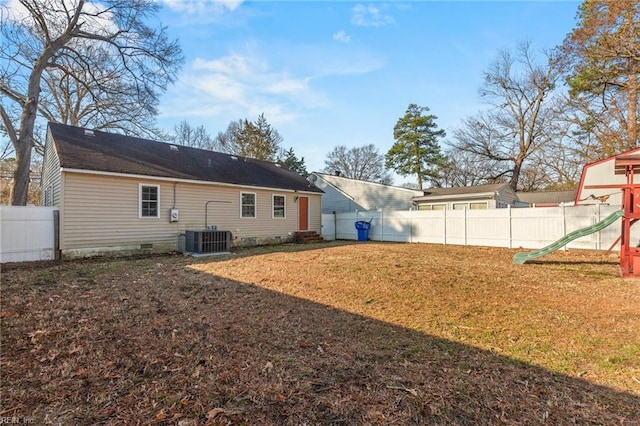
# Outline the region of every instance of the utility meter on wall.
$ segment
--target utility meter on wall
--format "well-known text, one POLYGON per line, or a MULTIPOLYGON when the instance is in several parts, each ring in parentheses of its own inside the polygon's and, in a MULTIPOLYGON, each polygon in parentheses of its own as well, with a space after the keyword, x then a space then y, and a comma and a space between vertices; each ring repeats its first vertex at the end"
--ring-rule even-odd
POLYGON ((170 222, 177 222, 179 219, 179 213, 178 209, 174 208, 170 209, 170 222))

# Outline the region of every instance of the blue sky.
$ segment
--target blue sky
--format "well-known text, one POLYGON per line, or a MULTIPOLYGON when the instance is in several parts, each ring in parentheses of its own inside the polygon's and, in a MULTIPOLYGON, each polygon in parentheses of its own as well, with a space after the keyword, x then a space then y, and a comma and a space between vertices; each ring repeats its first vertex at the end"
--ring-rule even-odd
MULTIPOLYGON (((574 28, 579 1, 446 1, 378 2, 332 1, 230 2, 164 0, 160 18, 172 36, 180 40, 187 61, 178 80, 161 99, 159 125, 169 131, 183 119, 195 126, 204 125, 213 136, 226 129, 230 121, 246 118, 253 121, 263 112, 268 121, 283 137, 283 148, 293 147, 298 157, 304 157, 308 171, 321 171, 327 154, 337 145, 352 147, 373 143, 383 155, 393 144, 393 127, 410 103, 429 107, 439 126, 449 133, 465 118, 485 108, 478 96, 483 74, 501 49, 512 48, 526 38, 539 50, 553 48, 574 28)), ((395 183, 409 182, 411 178, 396 177, 395 183)))

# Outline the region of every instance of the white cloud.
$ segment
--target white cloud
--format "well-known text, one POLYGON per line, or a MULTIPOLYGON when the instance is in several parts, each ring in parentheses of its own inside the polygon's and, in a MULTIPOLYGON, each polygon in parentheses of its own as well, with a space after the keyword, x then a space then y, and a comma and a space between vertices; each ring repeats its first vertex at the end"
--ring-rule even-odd
POLYGON ((344 30, 340 30, 333 35, 333 40, 345 43, 349 43, 351 39, 349 35, 348 36, 344 30))
POLYGON ((394 17, 384 14, 384 11, 387 7, 386 3, 379 6, 371 4, 367 6, 359 4, 352 9, 353 14, 351 19, 351 23, 358 26, 377 27, 389 25, 395 23, 394 17))
POLYGON ((29 14, 26 8, 17 0, 10 0, 6 3, 6 7, 8 14, 8 18, 14 21, 18 21, 28 17, 29 14))
POLYGON ((279 95, 302 93, 309 91, 309 78, 290 78, 284 75, 283 77, 266 86, 264 90, 268 93, 279 95))
POLYGON ((200 58, 194 59, 193 68, 196 70, 204 70, 222 74, 233 75, 246 75, 250 74, 252 65, 248 64, 248 58, 242 56, 238 54, 233 54, 219 59, 207 61, 200 58))
POLYGON ((243 118, 253 119, 263 112, 271 124, 276 124, 295 119, 298 115, 325 103, 323 95, 313 90, 310 86, 311 76, 293 76, 285 71, 273 69, 266 60, 257 55, 232 53, 226 56, 211 60, 196 58, 177 84, 167 92, 167 101, 162 109, 162 115, 180 117, 215 115, 219 118, 224 117, 227 121, 243 118))
POLYGON ((184 82, 191 90, 197 92, 203 103, 207 103, 213 100, 237 103, 243 103, 243 99, 245 99, 247 86, 240 81, 234 79, 227 75, 222 74, 212 73, 189 79, 184 82))
MULTIPOLYGON (((116 33, 119 29, 113 18, 113 14, 106 10, 104 6, 96 2, 87 1, 83 6, 78 23, 83 25, 83 30, 102 35, 110 35, 116 33)), ((69 10, 73 12, 78 5, 78 0, 50 0, 40 7, 45 18, 47 29, 51 38, 56 38, 66 30, 69 22, 69 17, 64 10, 69 10)), ((31 16, 30 12, 17 0, 9 0, 6 4, 6 9, 8 13, 8 18, 15 21, 22 21, 25 25, 29 25, 35 27, 36 23, 31 16)))
POLYGON ((229 11, 234 11, 242 4, 243 0, 225 0, 221 1, 205 0, 160 0, 169 8, 177 12, 185 13, 191 15, 198 15, 210 13, 219 14, 229 11))
POLYGON ((254 119, 263 112, 271 124, 279 125, 330 107, 329 96, 321 89, 324 79, 329 77, 364 74, 378 69, 385 64, 381 59, 368 53, 327 44, 302 46, 288 43, 271 45, 249 42, 228 54, 210 59, 199 57, 187 64, 178 82, 165 93, 161 106, 162 119, 187 119, 194 117, 200 119, 204 117, 226 126, 229 121, 241 118, 254 119))

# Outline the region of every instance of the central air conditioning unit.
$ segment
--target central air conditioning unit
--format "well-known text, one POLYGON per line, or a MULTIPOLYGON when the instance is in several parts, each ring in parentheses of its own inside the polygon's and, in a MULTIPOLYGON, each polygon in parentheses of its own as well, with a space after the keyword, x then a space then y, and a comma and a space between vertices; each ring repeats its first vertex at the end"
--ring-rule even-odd
POLYGON ((231 247, 231 231, 206 230, 192 231, 187 230, 185 233, 185 252, 202 254, 228 252, 231 247))

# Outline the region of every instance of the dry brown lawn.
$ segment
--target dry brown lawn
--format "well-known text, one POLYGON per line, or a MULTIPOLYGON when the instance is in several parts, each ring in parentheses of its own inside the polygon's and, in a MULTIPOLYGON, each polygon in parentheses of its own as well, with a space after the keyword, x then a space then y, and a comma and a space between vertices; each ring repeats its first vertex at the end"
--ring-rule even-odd
POLYGON ((590 251, 557 252, 533 264, 511 265, 515 250, 421 244, 357 243, 337 242, 314 245, 292 245, 241 250, 230 255, 195 259, 178 255, 14 265, 3 265, 0 315, 2 323, 0 420, 15 419, 39 424, 296 425, 432 424, 437 425, 514 424, 593 424, 640 425, 640 281, 619 278, 617 258, 590 251))

